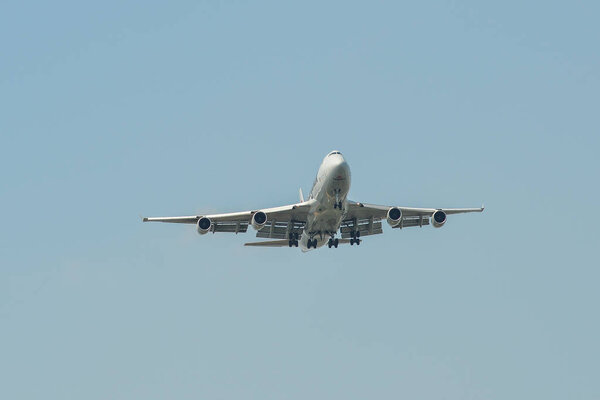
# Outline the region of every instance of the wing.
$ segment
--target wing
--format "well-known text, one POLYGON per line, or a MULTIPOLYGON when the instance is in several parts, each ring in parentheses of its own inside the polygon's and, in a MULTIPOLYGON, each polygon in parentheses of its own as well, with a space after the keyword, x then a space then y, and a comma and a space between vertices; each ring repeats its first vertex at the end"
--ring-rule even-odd
POLYGON ((267 222, 257 233, 257 237, 283 239, 288 237, 289 233, 297 232, 301 232, 306 222, 308 213, 315 200, 312 199, 305 202, 289 205, 258 210, 229 213, 172 217, 147 217, 143 218, 143 222, 158 222, 173 223, 196 224, 200 218, 206 217, 211 220, 210 232, 222 232, 241 233, 246 232, 254 214, 259 211, 264 212, 267 216, 267 222))
MULTIPOLYGON (((377 205, 348 201, 345 216, 340 229, 343 238, 351 237, 351 232, 358 230, 363 236, 383 233, 381 221, 387 218, 387 213, 393 206, 377 205)), ((448 215, 463 213, 478 212, 484 211, 483 205, 481 208, 439 208, 441 209, 432 208, 397 207, 402 211, 402 219, 400 223, 393 228, 402 228, 418 226, 429 225, 431 216, 439 209, 448 215)))

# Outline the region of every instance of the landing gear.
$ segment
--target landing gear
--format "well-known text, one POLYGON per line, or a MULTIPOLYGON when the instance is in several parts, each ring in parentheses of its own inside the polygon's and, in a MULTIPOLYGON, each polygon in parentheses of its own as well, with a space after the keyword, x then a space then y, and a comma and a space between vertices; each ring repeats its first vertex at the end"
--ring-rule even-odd
POLYGON ((355 245, 353 244, 360 245, 361 241, 359 238, 360 236, 360 231, 352 231, 351 234, 350 245, 355 245))
POLYGON ((341 191, 341 189, 336 189, 335 191, 334 189, 335 197, 334 209, 338 209, 342 210, 343 206, 343 202, 341 201, 339 196, 341 191))
POLYGON ((339 243, 339 240, 336 238, 330 238, 328 242, 328 246, 329 248, 333 247, 337 248, 339 243))
POLYGON ((313 248, 317 249, 317 239, 314 239, 314 232, 312 232, 309 237, 308 241, 307 242, 307 247, 308 249, 313 248))
POLYGON ((289 236, 289 241, 288 243, 289 247, 298 247, 298 233, 290 233, 289 236))

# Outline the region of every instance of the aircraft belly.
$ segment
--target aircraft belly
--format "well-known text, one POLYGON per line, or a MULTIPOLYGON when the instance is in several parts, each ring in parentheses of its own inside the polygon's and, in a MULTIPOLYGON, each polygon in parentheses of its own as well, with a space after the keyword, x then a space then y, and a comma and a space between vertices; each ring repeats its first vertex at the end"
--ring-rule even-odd
POLYGON ((308 222, 306 229, 309 232, 337 232, 338 229, 341 223, 342 216, 342 212, 338 210, 334 209, 326 209, 328 210, 319 211, 315 212, 312 216, 309 217, 308 222))

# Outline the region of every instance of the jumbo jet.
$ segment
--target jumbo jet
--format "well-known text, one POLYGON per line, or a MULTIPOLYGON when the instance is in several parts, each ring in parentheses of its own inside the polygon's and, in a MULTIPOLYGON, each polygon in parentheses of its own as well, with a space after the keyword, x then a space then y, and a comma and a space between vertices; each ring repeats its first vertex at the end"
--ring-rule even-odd
POLYGON ((421 227, 430 224, 439 229, 445 224, 448 215, 461 213, 482 212, 485 208, 418 208, 367 204, 348 200, 347 195, 350 189, 351 177, 349 165, 339 151, 332 151, 326 156, 321 164, 308 199, 305 201, 301 188, 299 192, 300 202, 295 204, 257 210, 221 214, 168 217, 144 217, 143 222, 158 222, 195 224, 199 234, 203 235, 211 232, 245 233, 250 225, 257 231, 257 237, 273 240, 246 243, 245 246, 276 247, 300 247, 303 252, 326 245, 330 248, 337 248, 339 244, 361 245, 362 237, 383 233, 381 220, 385 220, 393 228, 421 227), (341 238, 336 237, 339 231, 341 238))

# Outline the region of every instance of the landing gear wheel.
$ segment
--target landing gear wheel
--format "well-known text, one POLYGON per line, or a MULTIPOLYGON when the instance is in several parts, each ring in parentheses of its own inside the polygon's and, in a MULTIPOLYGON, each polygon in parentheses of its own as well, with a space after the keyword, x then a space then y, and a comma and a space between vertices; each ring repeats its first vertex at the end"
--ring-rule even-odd
POLYGON ((360 231, 351 231, 351 235, 350 244, 353 245, 353 244, 360 245, 361 240, 359 239, 360 235, 360 231))
POLYGON ((339 241, 337 238, 333 240, 333 245, 336 249, 338 247, 339 241))
POLYGON ((298 247, 299 242, 298 241, 298 233, 294 233, 293 232, 289 233, 289 247, 298 247))

